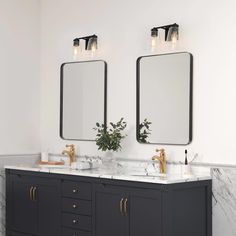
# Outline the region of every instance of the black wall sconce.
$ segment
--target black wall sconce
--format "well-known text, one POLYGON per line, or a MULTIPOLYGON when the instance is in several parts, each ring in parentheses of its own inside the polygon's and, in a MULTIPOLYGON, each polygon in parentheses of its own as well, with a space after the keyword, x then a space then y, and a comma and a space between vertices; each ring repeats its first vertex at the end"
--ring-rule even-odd
POLYGON ((151 43, 152 49, 155 49, 157 45, 158 32, 160 29, 165 31, 165 41, 169 41, 175 44, 179 38, 179 25, 175 23, 174 24, 166 25, 152 28, 151 31, 151 43))
POLYGON ((78 54, 82 51, 80 44, 80 40, 84 40, 85 42, 85 50, 87 50, 91 51, 91 55, 93 56, 96 51, 98 47, 97 39, 98 39, 97 35, 93 34, 95 35, 93 35, 77 38, 76 37, 73 41, 73 49, 74 59, 77 59, 78 54))

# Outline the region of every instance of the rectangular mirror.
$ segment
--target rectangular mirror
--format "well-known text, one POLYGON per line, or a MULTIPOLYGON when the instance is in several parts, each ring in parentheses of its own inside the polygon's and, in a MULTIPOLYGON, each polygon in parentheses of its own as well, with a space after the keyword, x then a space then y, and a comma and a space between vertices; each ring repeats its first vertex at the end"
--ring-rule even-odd
POLYGON ((191 141, 192 137, 192 54, 184 52, 182 53, 165 54, 159 55, 145 56, 138 58, 137 63, 137 122, 136 126, 138 142, 142 143, 161 144, 188 145, 191 141))
POLYGON ((60 106, 60 134, 61 138, 69 140, 79 140, 94 141, 96 133, 93 129, 96 125, 97 122, 106 124, 106 104, 107 82, 107 66, 106 62, 99 60, 95 61, 88 61, 64 63, 61 67, 61 88, 60 95, 61 93, 60 106))

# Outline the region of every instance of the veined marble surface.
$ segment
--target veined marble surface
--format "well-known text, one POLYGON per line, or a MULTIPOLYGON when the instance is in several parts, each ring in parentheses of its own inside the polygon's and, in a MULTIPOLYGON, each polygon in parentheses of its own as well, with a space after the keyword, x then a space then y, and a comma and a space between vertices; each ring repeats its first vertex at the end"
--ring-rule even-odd
POLYGON ((236 168, 212 168, 213 186, 213 236, 236 236, 236 168))
POLYGON ((71 175, 91 177, 100 178, 112 179, 121 180, 152 183, 161 184, 168 184, 188 182, 195 181, 207 180, 211 179, 211 176, 207 175, 192 175, 186 176, 179 174, 167 174, 166 176, 160 175, 156 172, 151 174, 143 172, 134 172, 130 173, 126 172, 127 173, 121 173, 117 171, 111 170, 102 170, 98 169, 92 170, 78 170, 58 168, 48 168, 21 166, 5 166, 6 169, 11 169, 29 171, 37 172, 41 172, 53 174, 60 174, 71 175))
POLYGON ((203 172, 202 168, 199 167, 192 170, 192 174, 188 175, 183 175, 181 169, 176 165, 172 166, 167 164, 167 175, 159 175, 159 165, 154 161, 146 162, 148 161, 139 161, 121 160, 117 160, 109 166, 110 165, 106 166, 106 162, 103 167, 100 157, 81 157, 77 160, 87 160, 91 162, 100 162, 100 167, 102 168, 97 168, 89 170, 74 170, 67 167, 66 165, 64 169, 63 166, 55 166, 51 168, 49 167, 20 165, 9 166, 5 166, 6 169, 12 169, 29 171, 38 172, 43 172, 53 174, 61 174, 81 176, 112 179, 131 181, 152 183, 161 184, 168 184, 188 182, 195 181, 207 180, 211 179, 210 173, 210 169, 208 167, 208 171, 203 172), (198 170, 201 169, 202 173, 198 170))

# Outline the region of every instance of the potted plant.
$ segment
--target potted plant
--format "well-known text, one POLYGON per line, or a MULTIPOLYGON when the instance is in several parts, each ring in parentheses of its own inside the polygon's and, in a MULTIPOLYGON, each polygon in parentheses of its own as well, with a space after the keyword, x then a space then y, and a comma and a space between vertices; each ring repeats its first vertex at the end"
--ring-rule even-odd
POLYGON ((149 141, 147 140, 149 136, 150 135, 152 130, 150 128, 150 124, 151 126, 152 122, 148 121, 146 117, 143 122, 139 124, 139 133, 138 138, 139 142, 144 143, 149 143, 149 141))
POLYGON ((112 151, 115 152, 121 150, 121 141, 128 135, 123 134, 123 132, 128 124, 124 121, 124 118, 122 118, 116 123, 110 122, 108 126, 103 125, 105 124, 96 123, 96 127, 92 129, 97 130, 96 138, 95 140, 99 150, 103 151, 108 153, 107 154, 106 159, 104 159, 104 163, 107 162, 112 162, 113 158, 112 157, 112 151))

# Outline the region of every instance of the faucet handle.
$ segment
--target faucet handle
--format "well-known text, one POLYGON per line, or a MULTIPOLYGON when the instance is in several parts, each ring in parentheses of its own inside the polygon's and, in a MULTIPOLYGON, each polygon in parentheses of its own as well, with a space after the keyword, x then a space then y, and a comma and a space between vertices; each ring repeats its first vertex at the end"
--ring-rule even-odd
POLYGON ((164 153, 165 151, 165 149, 161 148, 163 149, 156 149, 156 152, 159 152, 164 153))
POLYGON ((70 149, 74 150, 75 148, 74 144, 68 144, 67 143, 66 148, 70 148, 70 149))

